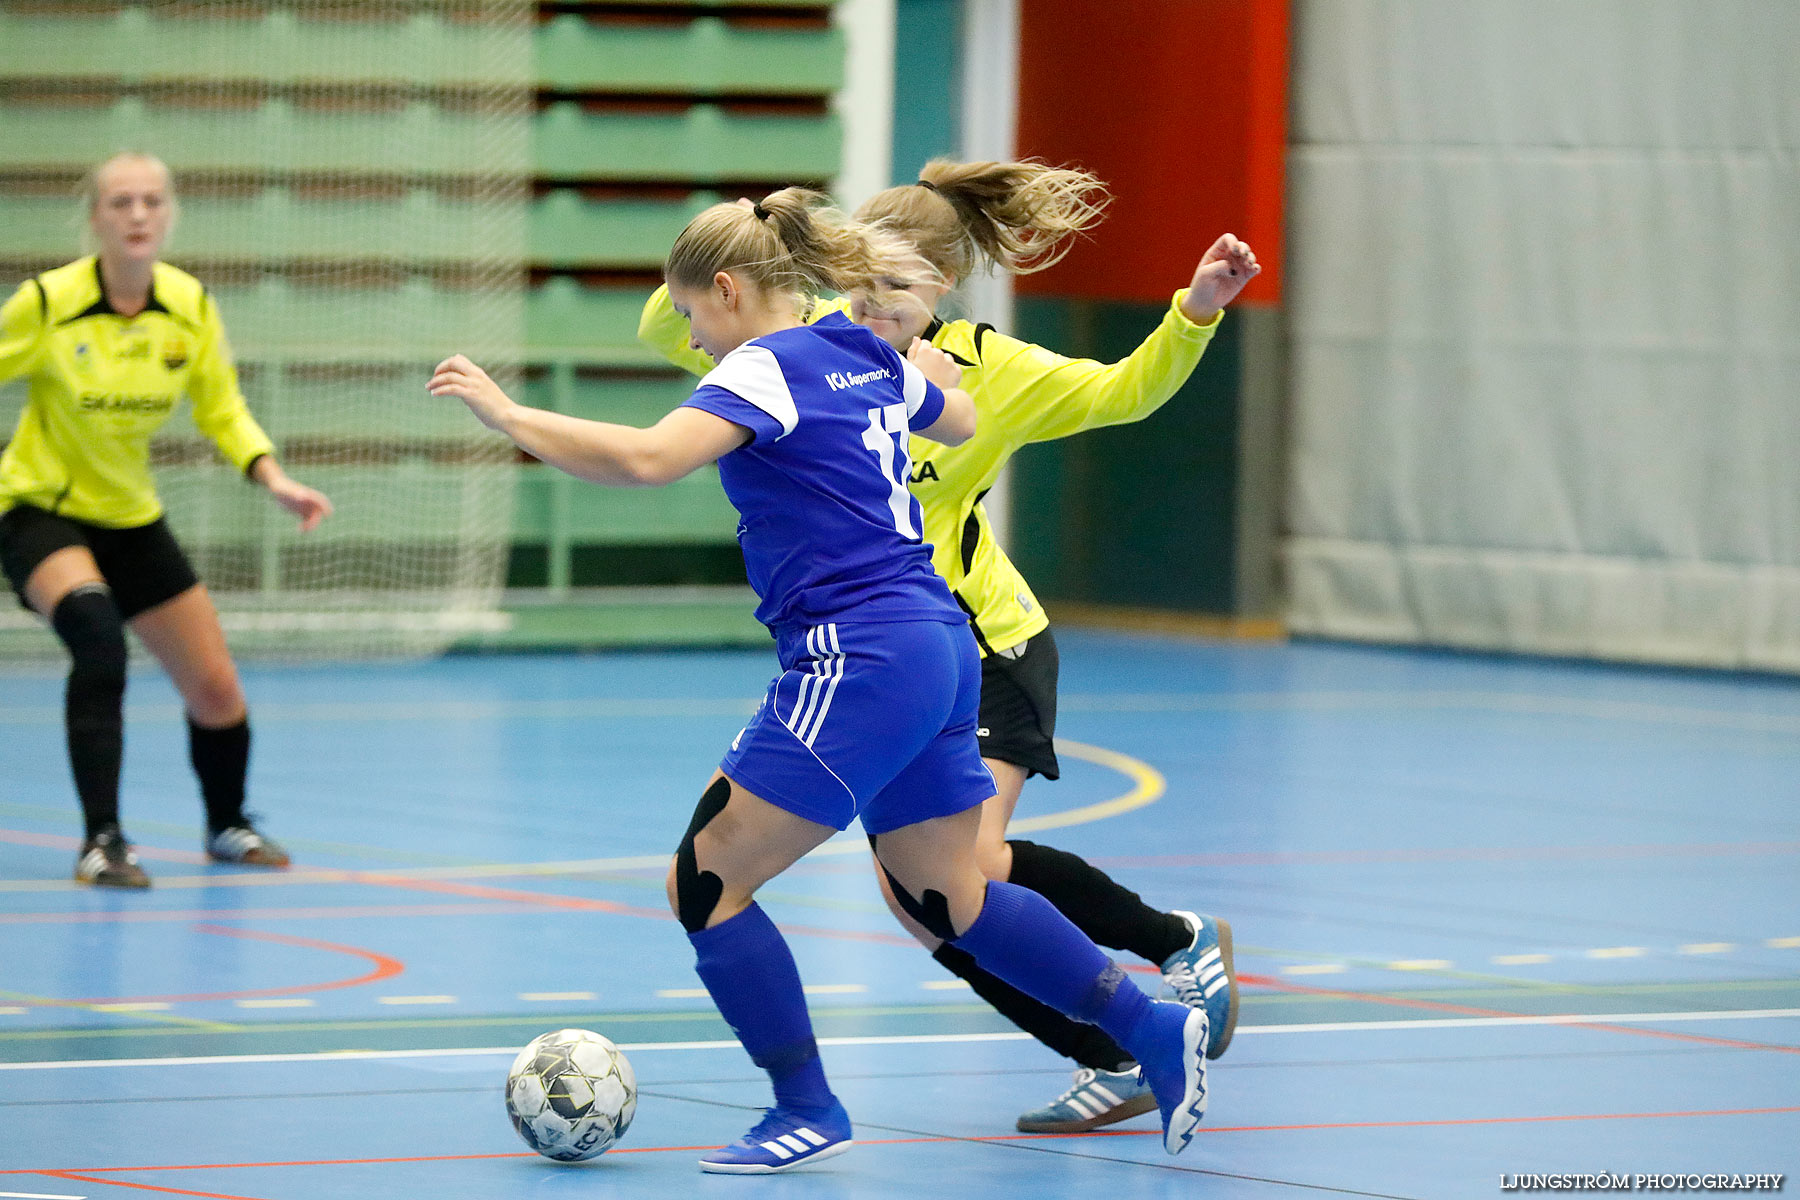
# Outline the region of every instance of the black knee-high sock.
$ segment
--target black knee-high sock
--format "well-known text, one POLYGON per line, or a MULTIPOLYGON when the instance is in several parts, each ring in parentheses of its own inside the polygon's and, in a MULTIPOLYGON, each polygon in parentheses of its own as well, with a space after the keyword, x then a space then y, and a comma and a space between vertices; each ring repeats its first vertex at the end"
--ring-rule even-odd
POLYGON ((119 822, 119 784, 123 745, 122 705, 126 682, 127 654, 123 624, 109 589, 100 583, 76 588, 59 602, 51 616, 52 627, 71 653, 72 661, 65 693, 65 718, 68 752, 88 838, 119 822))
POLYGON ((1022 840, 1010 840, 1013 866, 1008 881, 1044 896, 1089 938, 1101 945, 1130 952, 1156 965, 1190 944, 1194 933, 1183 919, 1147 906, 1136 894, 1078 856, 1068 852, 1022 840))
POLYGON ((246 777, 250 746, 250 733, 247 718, 234 725, 222 728, 206 728, 195 723, 190 716, 188 723, 190 742, 190 760, 200 784, 210 832, 215 833, 242 820, 246 777))
POLYGON ((1052 1050, 1085 1066, 1112 1072, 1132 1063, 1132 1056, 1100 1028, 1065 1016, 983 970, 967 952, 945 943, 933 953, 934 959, 956 976, 969 983, 974 992, 1014 1024, 1052 1050))

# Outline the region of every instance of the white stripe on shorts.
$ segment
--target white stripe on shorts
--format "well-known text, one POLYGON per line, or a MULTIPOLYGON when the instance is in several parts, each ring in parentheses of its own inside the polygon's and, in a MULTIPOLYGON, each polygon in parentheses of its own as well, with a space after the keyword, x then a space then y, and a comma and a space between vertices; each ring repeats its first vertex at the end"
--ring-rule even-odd
POLYGON ((822 700, 818 705, 816 717, 801 735, 805 745, 812 746, 822 728, 837 687, 843 676, 846 656, 841 652, 835 624, 829 624, 824 629, 823 640, 828 640, 830 652, 824 667, 829 679, 823 686, 822 700))
POLYGON ((809 667, 809 674, 802 680, 793 710, 783 722, 803 743, 810 747, 821 729, 838 682, 842 679, 844 656, 839 649, 835 623, 808 630, 806 641, 807 650, 814 660, 809 667))

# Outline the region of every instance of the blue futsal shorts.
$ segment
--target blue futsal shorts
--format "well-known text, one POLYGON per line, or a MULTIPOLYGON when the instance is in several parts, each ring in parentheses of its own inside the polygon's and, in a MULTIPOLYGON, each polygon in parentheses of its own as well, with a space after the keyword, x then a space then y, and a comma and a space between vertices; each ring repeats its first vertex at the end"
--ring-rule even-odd
POLYGON ((980 653, 967 625, 928 621, 832 623, 782 632, 776 641, 783 672, 773 680, 759 708, 734 741, 719 767, 731 781, 794 815, 843 831, 859 816, 867 833, 878 834, 975 807, 996 793, 995 783, 980 756, 976 735, 981 683, 980 653))

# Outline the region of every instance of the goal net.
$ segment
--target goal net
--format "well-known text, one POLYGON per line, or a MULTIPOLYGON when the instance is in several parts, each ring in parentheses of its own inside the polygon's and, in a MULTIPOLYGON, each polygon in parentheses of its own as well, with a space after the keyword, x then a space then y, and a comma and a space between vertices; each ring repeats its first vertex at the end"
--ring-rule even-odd
MULTIPOLYGON (((259 488, 244 482, 181 411, 153 444, 153 467, 170 522, 215 598, 235 652, 276 657, 372 657, 431 653, 497 622, 511 526, 514 451, 457 403, 425 394, 430 367, 451 352, 466 352, 512 390, 524 359, 534 5, 521 0, 186 0, 119 5, 38 2, 0 6, 0 148, 0 286, 76 257, 85 218, 72 194, 86 169, 121 149, 158 155, 174 172, 181 213, 163 258, 199 277, 218 303, 252 411, 273 439, 285 470, 331 497, 336 514, 308 535, 259 488)), ((36 619, 11 606, 0 617, 0 659, 50 658, 61 651, 36 619)), ((21 380, 0 391, 0 437, 10 436, 26 394, 21 380)))

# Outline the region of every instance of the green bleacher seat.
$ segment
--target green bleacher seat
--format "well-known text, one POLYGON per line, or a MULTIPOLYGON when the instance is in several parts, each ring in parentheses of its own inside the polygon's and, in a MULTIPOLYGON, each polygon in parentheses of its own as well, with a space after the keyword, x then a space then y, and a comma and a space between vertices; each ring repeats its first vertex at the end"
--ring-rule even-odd
POLYGON ((684 200, 622 198, 591 201, 572 189, 559 189, 546 194, 531 207, 529 236, 530 258, 533 263, 567 267, 651 270, 660 268, 670 246, 689 220, 701 210, 727 197, 715 192, 694 192, 684 200))
MULTIPOLYGON (((156 152, 176 170, 346 171, 456 176, 468 170, 470 145, 487 145, 476 120, 422 101, 409 102, 402 113, 333 113, 321 117, 278 97, 248 109, 219 110, 149 104, 134 95, 103 106, 72 108, 0 101, 0 169, 81 170, 123 145, 156 152)), ((834 114, 735 114, 705 103, 675 112, 588 112, 568 101, 552 104, 531 122, 530 162, 524 140, 511 151, 521 156, 516 168, 550 178, 604 181, 689 180, 700 186, 738 181, 821 181, 837 170, 842 129, 834 114)), ((499 166, 491 156, 482 160, 489 169, 499 166)))
POLYGON ((280 8, 255 18, 204 19, 173 5, 160 16, 141 6, 89 15, 0 13, 0 76, 43 81, 102 78, 136 82, 196 81, 294 85, 365 83, 461 87, 509 82, 553 89, 621 92, 826 95, 841 85, 844 37, 835 27, 744 27, 707 14, 680 24, 597 23, 566 13, 507 44, 479 25, 425 11, 398 18, 380 13, 358 20, 302 21, 280 8))
POLYGON ((346 171, 451 175, 466 174, 472 146, 484 147, 484 168, 529 171, 526 138, 498 146, 484 122, 421 100, 408 101, 400 111, 330 112, 322 115, 278 96, 253 107, 220 109, 148 102, 140 96, 127 96, 107 105, 60 107, 40 103, 0 102, 0 168, 81 170, 125 145, 159 154, 176 170, 346 171))
MULTIPOLYGON (((734 542, 738 516, 725 497, 714 470, 705 468, 672 485, 655 489, 611 489, 582 486, 578 480, 567 494, 568 518, 566 537, 575 544, 685 544, 734 542)), ((558 488, 567 487, 550 468, 529 468, 519 472, 513 524, 515 543, 541 543, 551 540, 553 495, 558 488)))
POLYGON ((842 83, 844 51, 842 34, 834 28, 744 28, 713 17, 701 17, 683 25, 598 23, 567 13, 540 27, 534 40, 535 72, 541 88, 566 91, 673 93, 700 95, 739 94, 826 95, 836 90, 842 83))
MULTIPOLYGON (((399 197, 348 192, 297 197, 279 185, 249 196, 190 193, 181 198, 181 219, 167 250, 170 261, 281 262, 299 260, 377 259, 447 265, 464 261, 477 250, 488 257, 505 252, 504 226, 494 211, 426 188, 412 188, 399 197)), ((684 199, 629 198, 592 200, 571 189, 555 189, 532 203, 516 224, 514 253, 536 264, 586 269, 651 270, 659 268, 673 239, 696 213, 726 197, 720 192, 696 192, 684 199)), ((6 230, 4 253, 11 259, 53 260, 76 253, 81 215, 73 197, 54 194, 11 194, 0 190, 0 207, 6 230)))
POLYGON ((505 37, 472 23, 425 11, 401 17, 354 20, 302 21, 278 7, 258 16, 233 15, 208 19, 176 4, 157 14, 144 5, 90 15, 0 13, 0 76, 51 81, 104 78, 133 82, 190 81, 249 84, 335 84, 370 81, 417 86, 531 84, 531 37, 522 30, 505 37))
POLYGON ((635 180, 681 180, 704 186, 739 181, 822 181, 836 172, 840 153, 842 131, 836 115, 738 115, 704 103, 673 113, 584 112, 579 104, 566 101, 550 104, 534 123, 534 166, 539 175, 556 179, 635 180))

